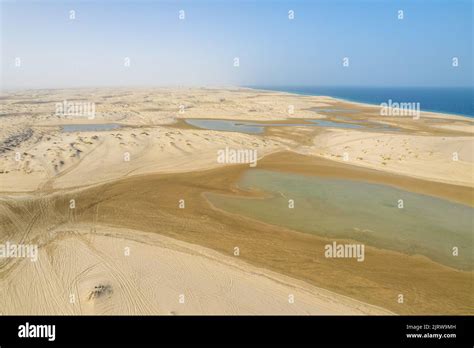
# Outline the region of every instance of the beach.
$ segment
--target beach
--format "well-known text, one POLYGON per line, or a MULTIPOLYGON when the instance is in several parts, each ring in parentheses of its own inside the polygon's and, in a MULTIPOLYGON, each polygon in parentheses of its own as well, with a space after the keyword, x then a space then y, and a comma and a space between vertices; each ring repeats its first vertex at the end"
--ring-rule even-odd
POLYGON ((0 259, 0 311, 4 314, 318 314, 473 314, 472 261, 463 254, 472 250, 472 216, 474 184, 473 176, 474 120, 466 117, 421 111, 417 116, 381 115, 380 107, 323 96, 312 96, 245 88, 87 88, 81 89, 12 91, 2 94, 0 165, 0 243, 11 242, 39 245, 39 259, 35 262, 20 258, 0 259), (387 217, 361 210, 357 226, 340 215, 350 228, 344 235, 332 234, 316 220, 309 227, 285 223, 294 211, 281 209, 282 222, 267 214, 296 197, 294 209, 306 206, 309 212, 342 212, 345 191, 358 183, 375 192, 368 200, 384 195, 387 215, 402 206, 407 215, 393 218, 407 229, 393 239, 382 239, 387 217), (324 247, 333 243, 365 243, 365 260, 325 258, 324 247), (304 196, 306 190, 295 185, 302 177, 336 181, 331 191, 304 196), (429 217, 451 210, 460 212, 457 224, 446 217, 440 230, 426 235, 419 233, 428 227, 429 217), (275 182, 282 174, 288 188, 266 188, 250 176, 257 170, 275 182), (68 113, 58 107, 67 105, 94 106, 93 113, 79 109, 68 113), (415 220, 421 206, 430 208, 426 224, 415 220), (230 158, 231 153, 255 154, 255 166, 243 157, 230 158), (382 222, 369 232, 364 231, 374 217, 382 222), (227 153, 224 161, 218 159, 220 150, 227 153), (452 253, 453 247, 460 249, 461 257, 452 253), (243 210, 250 203, 256 209, 243 210), (343 196, 334 201, 327 197, 343 196))

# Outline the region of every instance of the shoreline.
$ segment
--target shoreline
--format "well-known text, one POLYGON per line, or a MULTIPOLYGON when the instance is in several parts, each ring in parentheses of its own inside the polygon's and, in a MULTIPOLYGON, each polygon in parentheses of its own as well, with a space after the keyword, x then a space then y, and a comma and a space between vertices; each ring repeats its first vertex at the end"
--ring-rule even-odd
MULTIPOLYGON (((379 107, 380 109, 380 104, 372 103, 348 98, 336 97, 338 96, 324 95, 310 94, 294 92, 289 92, 277 89, 266 89, 247 87, 243 87, 252 90, 270 92, 276 92, 289 94, 302 96, 330 98, 337 101, 343 102, 369 107, 379 107)), ((474 121, 474 115, 464 114, 449 113, 444 111, 436 110, 422 109, 419 111, 429 115, 438 116, 451 116, 454 118, 458 119, 460 118, 469 120, 474 121)), ((467 89, 472 88, 470 87, 466 87, 467 89)), ((456 88, 462 88, 460 87, 453 87, 456 88)))
MULTIPOLYGON (((88 87, 53 88, 30 88, 26 89, 22 88, 4 90, 0 91, 0 95, 3 97, 13 93, 36 91, 36 92, 75 91, 102 90, 114 90, 129 91, 130 89, 143 90, 160 90, 165 91, 171 89, 175 89, 190 90, 195 89, 208 90, 212 91, 213 90, 241 90, 267 92, 278 93, 306 97, 314 97, 329 98, 338 101, 368 107, 380 107, 380 104, 371 103, 353 99, 327 95, 308 94, 301 92, 290 92, 278 89, 264 89, 256 87, 240 86, 216 86, 212 87, 198 86, 189 86, 185 87, 179 86, 140 86, 132 88, 128 86, 117 87, 111 86, 92 86, 88 87)), ((420 112, 434 116, 446 116, 461 120, 466 119, 474 122, 474 115, 450 113, 445 111, 425 109, 421 109, 420 112)), ((452 87, 455 88, 473 88, 471 87, 452 87)), ((372 89, 376 87, 368 87, 372 89)), ((344 88, 343 86, 337 86, 344 88)), ((438 87, 432 87, 435 89, 438 87)))

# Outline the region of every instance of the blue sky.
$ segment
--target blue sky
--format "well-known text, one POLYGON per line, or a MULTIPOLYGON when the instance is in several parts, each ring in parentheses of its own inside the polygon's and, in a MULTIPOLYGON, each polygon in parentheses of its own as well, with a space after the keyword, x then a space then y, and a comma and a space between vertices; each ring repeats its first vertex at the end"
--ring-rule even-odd
POLYGON ((1 1, 1 73, 2 88, 41 88, 99 86, 241 85, 332 86, 473 86, 473 5, 471 0, 407 0, 365 0, 299 1, 269 0, 199 1, 1 1), (452 57, 459 57, 459 67, 452 68, 452 57), (76 20, 69 20, 69 10, 76 10, 76 20), (186 20, 178 20, 179 9, 185 11, 186 20), (349 57, 349 67, 342 67, 343 57, 349 57), (288 10, 296 12, 294 20, 288 20, 288 10), (235 69, 232 61, 237 56, 241 65, 235 69), (398 10, 404 10, 404 20, 398 20, 398 10), (21 67, 15 67, 15 57, 21 58, 21 67), (130 67, 124 67, 125 56, 130 58, 130 67))

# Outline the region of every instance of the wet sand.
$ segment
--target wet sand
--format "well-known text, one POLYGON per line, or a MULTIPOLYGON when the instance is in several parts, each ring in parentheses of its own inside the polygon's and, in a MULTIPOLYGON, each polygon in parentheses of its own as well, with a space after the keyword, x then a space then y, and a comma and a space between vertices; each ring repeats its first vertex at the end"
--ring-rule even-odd
MULTIPOLYGON (((352 259, 328 259, 324 257, 324 247, 330 240, 266 224, 240 216, 223 212, 210 206, 202 192, 215 192, 227 194, 248 195, 247 191, 242 193, 234 186, 240 176, 247 168, 243 166, 227 167, 220 169, 183 174, 143 175, 75 192, 58 194, 21 206, 15 203, 15 213, 25 217, 32 211, 41 211, 41 215, 35 215, 14 226, 19 232, 32 225, 37 232, 30 232, 29 238, 40 238, 45 227, 68 224, 97 224, 155 233, 212 249, 228 257, 233 257, 235 246, 240 250, 239 260, 304 281, 321 288, 401 314, 454 314, 469 313, 472 307, 471 296, 471 272, 459 271, 439 264, 419 255, 409 255, 366 246, 366 260, 361 264, 352 259), (69 208, 69 201, 73 197, 78 207, 72 212, 69 208), (397 302, 398 294, 403 294, 405 299, 403 305, 397 302), (179 209, 179 199, 185 199, 185 209, 179 209)), ((273 163, 269 159, 260 165, 265 169, 265 163, 273 163)))

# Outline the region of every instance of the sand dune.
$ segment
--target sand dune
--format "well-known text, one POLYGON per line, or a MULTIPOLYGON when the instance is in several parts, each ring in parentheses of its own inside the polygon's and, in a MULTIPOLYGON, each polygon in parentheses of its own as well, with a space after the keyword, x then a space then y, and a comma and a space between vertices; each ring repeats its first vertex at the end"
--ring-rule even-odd
POLYGON ((357 131, 347 132, 339 130, 334 130, 314 137, 314 145, 307 153, 315 155, 319 155, 332 160, 348 162, 353 165, 368 167, 383 171, 442 182, 472 187, 474 186, 472 169, 474 160, 473 156, 474 138, 466 136, 449 137, 428 135, 391 134, 357 131), (345 160, 344 156, 345 152, 347 156, 345 160))
POLYGON ((328 97, 301 96, 285 93, 240 89, 230 90, 208 89, 162 89, 112 90, 62 90, 37 93, 33 99, 26 92, 9 93, 2 101, 3 114, 0 138, 6 148, 0 155, 1 191, 29 191, 90 185, 136 174, 178 172, 216 168, 216 151, 225 147, 257 149, 260 158, 269 153, 286 150, 339 160, 347 153, 351 164, 420 177, 436 181, 472 185, 469 174, 472 164, 473 122, 465 118, 423 112, 420 120, 379 116, 377 107, 344 102, 328 97), (345 121, 369 127, 362 130, 355 130, 314 127, 286 127, 270 129, 262 135, 196 129, 183 123, 182 118, 210 118, 259 121, 264 122, 275 120, 286 122, 293 119, 325 119, 341 122, 336 116, 322 115, 319 110, 330 107, 356 110, 345 116, 345 121), (65 101, 91 100, 97 103, 95 117, 55 115, 55 104, 65 101), (116 123, 124 128, 97 132, 62 132, 59 127, 66 124, 105 124, 116 123), (391 124, 406 130, 402 132, 376 131, 376 124, 380 126, 391 124), (459 161, 452 161, 453 152, 458 152, 459 161), (28 130, 28 137, 22 136, 28 130), (289 105, 294 109, 290 114, 289 105))

